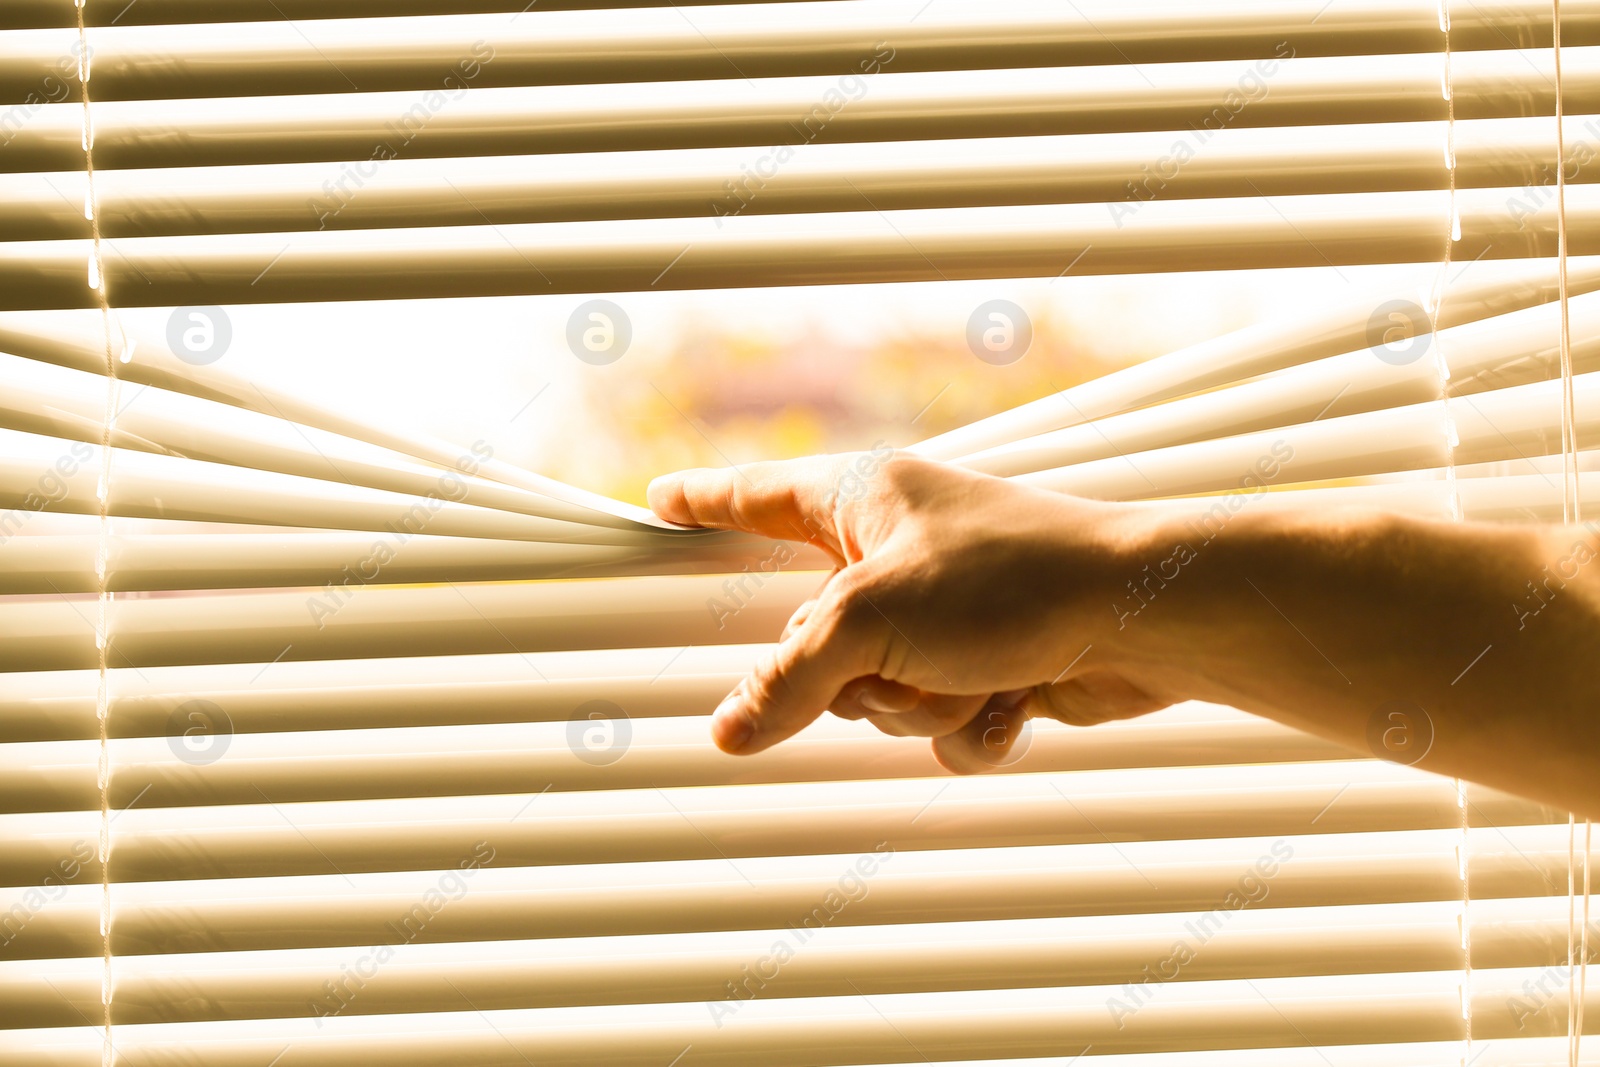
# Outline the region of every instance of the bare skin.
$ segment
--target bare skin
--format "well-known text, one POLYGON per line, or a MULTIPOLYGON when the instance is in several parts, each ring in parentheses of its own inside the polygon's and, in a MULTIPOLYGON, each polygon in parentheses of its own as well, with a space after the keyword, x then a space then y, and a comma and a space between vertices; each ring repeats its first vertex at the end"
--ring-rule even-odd
POLYGON ((896 453, 853 491, 839 492, 860 455, 841 455, 663 475, 648 488, 650 506, 667 521, 814 543, 838 568, 789 623, 780 642, 714 712, 712 739, 728 753, 756 753, 795 734, 825 711, 868 720, 889 735, 931 737, 936 758, 953 772, 972 773, 999 765, 1027 717, 1042 716, 1079 726, 1138 716, 1189 698, 1236 706, 1369 754, 1400 757, 1376 744, 1396 708, 1408 715, 1406 744, 1432 743, 1416 765, 1518 794, 1596 819, 1600 812, 1600 526, 1453 524, 1354 510, 1300 514, 1241 507, 1221 518, 1212 501, 1135 506, 1076 498, 896 453))

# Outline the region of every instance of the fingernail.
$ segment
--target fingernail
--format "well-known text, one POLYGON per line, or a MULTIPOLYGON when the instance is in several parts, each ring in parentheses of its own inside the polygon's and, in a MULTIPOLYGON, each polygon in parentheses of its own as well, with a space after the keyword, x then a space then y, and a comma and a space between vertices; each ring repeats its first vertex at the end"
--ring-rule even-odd
POLYGON ((900 709, 895 708, 887 703, 870 690, 863 690, 856 699, 864 707, 871 711, 878 713, 898 713, 900 709))
POLYGON ((725 752, 736 753, 744 748, 753 736, 754 728, 741 697, 735 694, 725 699, 713 713, 711 729, 714 742, 725 752))

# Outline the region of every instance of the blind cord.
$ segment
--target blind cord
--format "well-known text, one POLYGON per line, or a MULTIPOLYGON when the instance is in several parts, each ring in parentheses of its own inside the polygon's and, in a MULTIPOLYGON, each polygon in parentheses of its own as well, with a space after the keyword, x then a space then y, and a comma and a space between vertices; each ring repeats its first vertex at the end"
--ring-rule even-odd
MULTIPOLYGON (((95 629, 97 652, 96 716, 98 732, 97 783, 100 808, 96 851, 101 877, 99 926, 102 944, 101 1000, 103 1035, 101 1067, 114 1067, 116 1056, 112 1035, 112 1001, 111 880, 109 875, 111 770, 109 743, 109 636, 111 592, 108 587, 109 518, 109 482, 111 477, 113 424, 116 416, 118 395, 117 357, 113 349, 113 318, 106 279, 93 164, 94 128, 89 87, 92 55, 87 41, 84 0, 74 0, 86 183, 84 214, 90 224, 91 244, 86 270, 88 287, 96 292, 104 329, 106 395, 100 446, 100 470, 97 486, 98 521, 96 555, 97 607, 95 629)), ((125 333, 121 349, 124 360, 129 355, 125 333)))
POLYGON ((1452 518, 1459 522, 1463 516, 1455 466, 1455 449, 1459 443, 1459 433, 1449 406, 1451 371, 1440 341, 1439 328, 1453 254, 1453 244, 1461 238, 1461 225, 1457 202, 1457 173, 1455 143, 1455 117, 1449 0, 1439 0, 1438 13, 1440 30, 1443 37, 1443 65, 1441 91, 1446 107, 1445 141, 1443 154, 1447 183, 1447 218, 1441 263, 1429 302, 1430 329, 1432 334, 1445 440, 1444 467, 1452 518))
POLYGON ((1592 822, 1585 818, 1584 825, 1583 897, 1582 927, 1580 938, 1580 949, 1581 961, 1579 973, 1579 984, 1574 1043, 1574 1060, 1578 1059, 1581 1051, 1581 1039, 1583 1035, 1584 1002, 1586 994, 1586 978, 1590 952, 1589 944, 1590 924, 1592 832, 1592 822))
MULTIPOLYGON (((1568 524, 1579 522, 1581 515, 1578 451, 1568 293, 1568 234, 1566 212, 1566 165, 1561 54, 1561 23, 1560 0, 1552 0, 1552 37, 1555 84, 1557 231, 1557 272, 1560 318, 1561 423, 1563 454, 1563 520, 1568 524)), ((1591 823, 1585 818, 1582 860, 1582 916, 1578 925, 1577 818, 1569 812, 1568 859, 1568 1013, 1569 1067, 1576 1067, 1580 1064, 1587 965, 1589 956, 1591 823)))
MULTIPOLYGON (((1438 23, 1443 43, 1443 65, 1441 91, 1446 108, 1446 116, 1443 157, 1447 183, 1447 219, 1441 261, 1430 299, 1430 319, 1443 425, 1446 491, 1453 521, 1462 521, 1464 515, 1455 466, 1455 452, 1460 437, 1450 408, 1450 369, 1440 339, 1440 324, 1455 242, 1461 239, 1461 226, 1457 203, 1457 175, 1455 141, 1455 113, 1449 0, 1438 0, 1438 23)), ((1459 821, 1459 837, 1456 851, 1461 891, 1460 942, 1462 953, 1462 974, 1460 1004, 1463 1028, 1462 1067, 1472 1061, 1473 1031, 1472 990, 1472 953, 1469 872, 1470 819, 1465 782, 1459 778, 1455 781, 1459 821)))

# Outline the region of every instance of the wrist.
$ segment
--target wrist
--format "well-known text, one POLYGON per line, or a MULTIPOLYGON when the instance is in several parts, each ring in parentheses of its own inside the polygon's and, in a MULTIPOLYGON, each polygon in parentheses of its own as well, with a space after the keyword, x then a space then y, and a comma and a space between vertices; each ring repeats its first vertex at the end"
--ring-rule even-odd
POLYGON ((1122 505, 1107 526, 1109 557, 1106 603, 1092 608, 1103 613, 1100 630, 1106 658, 1140 684, 1167 700, 1199 699, 1236 704, 1245 696, 1237 687, 1257 663, 1264 636, 1259 631, 1260 615, 1247 576, 1248 564, 1286 533, 1274 530, 1276 515, 1242 515, 1222 502, 1207 500, 1122 505))
POLYGON ((1050 516, 1046 529, 1052 562, 1047 582, 1034 586, 1051 607, 1050 631, 1061 638, 1051 656, 1063 656, 1058 671, 1091 645, 1093 667, 1126 670, 1142 668, 1156 646, 1166 643, 1164 634, 1174 621, 1166 592, 1186 561, 1173 560, 1175 530, 1171 515, 1160 507, 1066 497, 1051 493, 1052 508, 1032 508, 1032 513, 1050 516))

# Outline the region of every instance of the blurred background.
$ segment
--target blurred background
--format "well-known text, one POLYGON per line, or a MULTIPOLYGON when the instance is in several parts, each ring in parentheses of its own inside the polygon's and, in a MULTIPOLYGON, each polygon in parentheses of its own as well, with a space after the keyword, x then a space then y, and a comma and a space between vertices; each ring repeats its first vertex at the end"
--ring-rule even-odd
MULTIPOLYGON (((639 504, 654 474, 689 466, 719 466, 830 451, 905 445, 1133 363, 1273 317, 1298 313, 1379 284, 1404 292, 1433 281, 1438 265, 1313 269, 934 283, 293 305, 239 305, 223 309, 231 335, 217 365, 367 419, 439 436, 463 446, 487 440, 499 457, 585 488, 639 504)), ((128 326, 152 338, 164 338, 175 308, 119 311, 128 326)))

